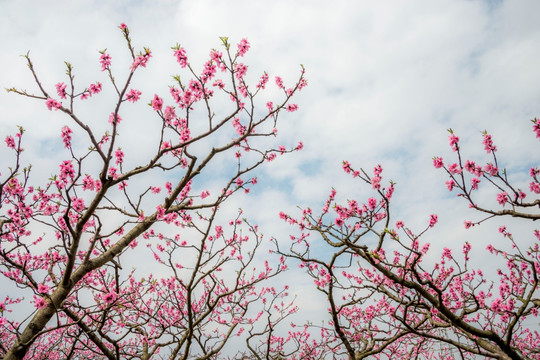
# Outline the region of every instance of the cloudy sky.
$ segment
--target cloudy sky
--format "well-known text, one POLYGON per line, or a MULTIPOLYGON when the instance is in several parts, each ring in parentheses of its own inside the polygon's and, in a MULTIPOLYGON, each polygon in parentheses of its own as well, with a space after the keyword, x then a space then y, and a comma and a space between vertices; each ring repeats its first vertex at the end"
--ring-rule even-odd
MULTIPOLYGON (((480 132, 486 130, 493 134, 505 166, 514 172, 516 181, 527 181, 523 170, 537 160, 538 142, 531 133, 530 119, 540 116, 540 22, 540 1, 292 1, 288 0, 254 1, 185 0, 181 1, 14 1, 0 0, 0 86, 36 89, 20 55, 29 51, 44 82, 51 90, 56 82, 65 81, 63 60, 69 60, 74 65, 78 82, 89 83, 97 79, 104 82, 98 63, 99 51, 107 48, 119 58, 125 57, 123 39, 117 27, 122 21, 128 25, 136 48, 149 47, 154 56, 139 86, 165 90, 171 75, 177 71, 169 49, 178 42, 186 48, 193 64, 203 65, 209 50, 220 45, 219 36, 228 36, 233 43, 244 37, 253 45, 245 61, 256 74, 266 70, 272 75, 281 75, 290 83, 295 80, 301 63, 306 67, 309 86, 298 95, 299 111, 284 117, 280 131, 280 141, 289 145, 303 140, 304 150, 273 162, 259 173, 260 187, 234 204, 244 208, 247 216, 260 223, 266 233, 286 239, 289 228, 278 220, 279 209, 294 212, 297 205, 318 207, 333 185, 345 197, 354 197, 362 191, 358 184, 341 175, 341 160, 349 160, 354 167, 370 169, 380 162, 386 176, 398 183, 396 197, 397 217, 419 227, 426 224, 431 213, 439 213, 439 230, 433 230, 433 240, 443 247, 458 236, 460 241, 485 236, 476 230, 466 233, 462 227, 467 205, 456 201, 444 188, 445 175, 433 168, 431 160, 434 155, 450 156, 446 129, 451 128, 462 138, 462 149, 476 159, 485 159, 480 132)), ((2 92, 0 96, 0 136, 14 132, 16 124, 27 128, 28 154, 38 160, 49 142, 58 138, 58 114, 48 112, 43 104, 2 92)), ((499 224, 495 222, 485 226, 496 229, 499 224)))

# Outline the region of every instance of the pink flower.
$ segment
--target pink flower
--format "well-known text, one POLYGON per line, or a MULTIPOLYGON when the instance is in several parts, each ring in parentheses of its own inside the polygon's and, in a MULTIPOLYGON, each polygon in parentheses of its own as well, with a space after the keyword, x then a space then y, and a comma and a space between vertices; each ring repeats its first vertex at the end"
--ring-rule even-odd
POLYGON ((60 166, 60 178, 65 181, 68 177, 73 179, 75 175, 75 171, 73 165, 70 161, 65 160, 60 166))
POLYGON ((535 133, 537 138, 540 138, 540 121, 537 121, 539 120, 535 118, 536 119, 532 120, 533 122, 533 130, 535 133))
POLYGON ((222 57, 222 53, 215 50, 213 50, 210 52, 210 56, 211 60, 217 62, 215 63, 220 63, 222 57))
POLYGON ((102 89, 102 84, 98 82, 94 83, 96 84, 91 84, 89 87, 89 91, 91 95, 99 93, 102 89))
POLYGON ((504 206, 507 201, 508 203, 508 194, 506 192, 502 192, 497 195, 497 200, 499 204, 504 206))
POLYGON ((463 171, 462 170, 455 162, 448 167, 448 171, 452 174, 459 174, 463 171))
POLYGON ((485 147, 485 149, 488 154, 492 152, 496 152, 497 150, 496 146, 494 146, 491 135, 487 134, 487 132, 484 132, 483 137, 483 143, 485 147))
POLYGON ((61 131, 61 136, 64 144, 66 148, 70 148, 71 146, 71 137, 72 131, 68 126, 64 126, 61 131))
POLYGON ((430 227, 434 227, 434 226, 438 221, 438 216, 435 214, 431 214, 430 217, 429 225, 430 227))
POLYGON ((476 178, 472 178, 471 181, 472 188, 473 190, 477 190, 478 188, 478 184, 482 181, 479 178, 475 177, 476 178))
POLYGON ((238 56, 243 57, 248 50, 249 50, 250 46, 249 42, 244 38, 245 39, 242 39, 238 45, 238 56))
POLYGON ((267 73, 265 72, 261 78, 259 82, 256 86, 256 88, 260 88, 265 89, 265 87, 268 81, 269 81, 269 77, 267 73))
POLYGON ((15 145, 16 146, 14 138, 11 136, 7 136, 5 139, 6 145, 10 148, 15 149, 15 145))
POLYGON ((443 161, 442 157, 434 157, 433 160, 433 164, 435 168, 441 168, 444 164, 443 165, 443 161))
POLYGON ((116 164, 120 164, 123 163, 124 155, 123 151, 119 148, 115 151, 116 163, 116 164))
POLYGON ((125 23, 121 23, 119 26, 119 27, 122 31, 126 31, 128 29, 126 24, 125 23))
POLYGON ((145 48, 145 53, 137 56, 131 66, 132 71, 136 70, 139 66, 146 67, 148 60, 152 57, 151 52, 149 49, 145 48))
POLYGON ((94 190, 95 188, 95 183, 91 176, 90 175, 86 175, 83 179, 82 186, 83 184, 83 190, 94 190))
POLYGON ((163 101, 160 97, 159 98, 157 94, 154 97, 154 98, 151 103, 152 106, 155 111, 158 111, 162 109, 163 101))
POLYGON ((174 56, 176 57, 177 61, 183 69, 184 68, 188 65, 187 59, 188 61, 187 55, 185 49, 178 47, 174 52, 174 56))
POLYGON ((492 164, 490 163, 489 163, 485 165, 484 170, 486 172, 491 176, 495 176, 498 172, 498 168, 492 164))
POLYGON ((530 186, 530 191, 536 193, 536 194, 540 194, 540 183, 534 181, 529 184, 530 186))
POLYGON ((350 173, 351 171, 350 163, 348 161, 344 161, 342 166, 344 171, 347 173, 350 173))
POLYGON ((276 76, 275 79, 276 85, 280 88, 284 88, 284 86, 282 78, 278 76, 276 76))
POLYGON ((404 225, 403 221, 400 220, 396 222, 396 227, 399 229, 403 227, 404 225))
POLYGON ((49 290, 50 289, 48 285, 44 284, 38 284, 38 293, 44 294, 48 294, 49 290))
POLYGON ((125 99, 129 101, 134 103, 140 99, 141 91, 134 89, 130 89, 130 90, 126 95, 125 99))
POLYGON ((381 186, 380 183, 382 179, 380 176, 376 175, 377 176, 372 177, 370 181, 373 189, 380 189, 381 186))
POLYGON ((111 64, 111 56, 108 54, 104 52, 103 52, 100 58, 100 63, 102 67, 102 71, 108 70, 111 64))
POLYGON ((62 105, 61 103, 54 99, 50 98, 49 97, 46 101, 46 105, 48 109, 52 111, 54 108, 54 110, 58 110, 62 105))
POLYGON ((238 80, 242 80, 242 79, 247 72, 248 67, 245 65, 241 63, 238 63, 234 65, 234 69, 235 75, 238 80))
POLYGON ((116 124, 118 125, 122 120, 122 119, 117 113, 116 116, 114 112, 110 114, 109 119, 109 123, 112 124, 116 124))
POLYGON ((66 93, 65 88, 66 90, 66 86, 62 81, 61 83, 57 83, 55 86, 57 91, 57 94, 61 97, 59 98, 65 99, 66 97, 66 93))
POLYGON ((75 211, 80 212, 85 208, 84 200, 80 198, 74 198, 72 202, 72 206, 75 211))
POLYGON ((376 208, 377 204, 377 200, 374 198, 369 198, 368 201, 368 207, 372 210, 374 210, 376 208))
POLYGON ((452 132, 451 135, 449 137, 449 143, 453 150, 453 151, 457 151, 458 149, 458 147, 459 137, 455 136, 452 132))
POLYGON ((296 104, 288 104, 287 107, 287 111, 292 112, 296 111, 298 109, 298 105, 296 104))
POLYGON ((34 295, 34 306, 38 309, 42 309, 46 307, 47 305, 47 303, 45 299, 41 297, 34 295))
POLYGON ((108 304, 109 304, 115 301, 117 297, 117 294, 113 291, 112 291, 105 293, 101 294, 101 297, 104 302, 108 304))
POLYGON ((473 225, 472 221, 468 220, 465 220, 464 223, 465 228, 468 229, 473 226, 473 225))

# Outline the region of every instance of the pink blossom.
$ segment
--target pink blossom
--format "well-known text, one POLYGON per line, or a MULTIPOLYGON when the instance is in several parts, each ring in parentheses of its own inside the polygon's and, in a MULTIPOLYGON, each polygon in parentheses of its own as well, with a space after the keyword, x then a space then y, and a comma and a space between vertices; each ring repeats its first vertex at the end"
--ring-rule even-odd
POLYGON ((15 149, 15 145, 16 146, 14 138, 11 136, 6 136, 5 140, 6 144, 9 148, 15 149))
POLYGON ((66 99, 66 93, 65 88, 66 90, 66 86, 62 81, 61 83, 57 83, 55 86, 57 91, 57 93, 62 99, 66 99))
POLYGON ((539 120, 535 118, 536 119, 532 120, 533 122, 533 130, 535 133, 537 138, 540 138, 540 121, 537 121, 539 120))
POLYGON ((467 160, 465 164, 465 171, 466 169, 469 173, 474 174, 475 172, 476 165, 475 164, 473 161, 467 160))
POLYGON ((396 222, 396 228, 400 229, 400 228, 404 227, 404 225, 403 221, 400 220, 396 222))
POLYGON ((455 162, 448 167, 448 171, 452 174, 459 174, 463 171, 462 170, 455 162))
POLYGON ((119 26, 119 27, 122 31, 126 31, 128 29, 126 24, 125 23, 121 23, 119 26))
POLYGON ((241 63, 238 63, 234 65, 234 69, 235 75, 238 80, 242 80, 242 79, 247 72, 248 67, 245 65, 241 63))
POLYGON ((181 47, 177 47, 174 52, 174 56, 176 57, 177 61, 183 69, 184 68, 188 65, 187 59, 188 61, 187 55, 185 49, 181 47))
POLYGON ((249 42, 244 38, 245 39, 242 39, 238 45, 238 56, 243 57, 248 50, 249 50, 250 46, 249 42))
POLYGON ((130 89, 130 90, 126 95, 125 99, 129 101, 134 103, 140 99, 140 95, 143 93, 141 91, 134 89, 130 89))
POLYGON ((375 210, 375 209, 377 205, 377 200, 374 198, 369 198, 368 201, 368 206, 370 209, 371 210, 375 210))
POLYGON ((91 84, 89 87, 89 91, 91 95, 99 93, 102 89, 102 84, 98 82, 94 83, 96 84, 91 84))
POLYGON ((145 53, 137 56, 131 66, 132 71, 136 70, 139 66, 146 67, 146 65, 148 61, 152 55, 150 50, 145 48, 145 53))
POLYGON ((218 79, 214 81, 213 86, 216 87, 216 86, 220 88, 221 89, 223 89, 225 87, 225 83, 220 79, 218 79))
POLYGON ((120 164, 123 163, 124 155, 123 151, 119 148, 115 151, 116 163, 116 164, 120 164))
POLYGON ((62 180, 66 180, 68 177, 73 179, 75 176, 75 171, 73 165, 70 161, 65 160, 60 166, 60 176, 62 180))
POLYGON ((112 303, 116 300, 117 296, 117 294, 113 291, 109 291, 109 292, 101 294, 101 297, 104 302, 108 304, 112 303))
POLYGON ((262 76, 259 82, 256 86, 256 88, 260 88, 265 89, 265 87, 268 81, 269 81, 269 77, 267 73, 265 72, 262 76))
POLYGON ((58 110, 62 105, 61 103, 54 99, 50 98, 49 97, 46 101, 46 105, 48 109, 52 111, 54 108, 54 110, 58 110))
POLYGON ((504 206, 507 201, 508 203, 508 194, 506 192, 502 192, 497 195, 497 200, 499 204, 504 206))
POLYGON ((83 179, 82 184, 83 186, 83 190, 94 190, 95 188, 95 183, 93 179, 90 175, 86 175, 83 179))
POLYGON ((270 101, 266 103, 266 105, 270 113, 273 109, 273 102, 270 101))
POLYGON ((100 62, 102 67, 102 71, 108 70, 111 64, 111 56, 108 54, 104 52, 103 52, 100 58, 100 62))
POLYGON ((350 173, 351 171, 350 163, 348 161, 344 161, 342 166, 343 170, 347 173, 350 173))
POLYGON ((473 226, 473 225, 472 221, 468 220, 465 220, 464 223, 465 228, 468 229, 473 226))
POLYGON ((452 257, 452 250, 448 248, 444 248, 443 251, 442 257, 445 258, 451 259, 452 257))
POLYGON ((296 104, 288 104, 286 109, 290 112, 294 112, 294 111, 298 110, 298 105, 296 104))
POLYGON ((278 87, 280 88, 284 88, 284 86, 282 78, 278 76, 275 77, 275 82, 278 87))
POLYGON ((381 186, 380 183, 382 179, 379 175, 372 177, 370 181, 373 189, 380 189, 381 186))
POLYGON ((70 148, 71 146, 71 142, 72 136, 71 138, 72 131, 68 126, 64 126, 61 130, 61 136, 64 144, 66 148, 70 148))
POLYGON ((458 150, 458 147, 459 137, 455 136, 452 132, 451 135, 449 137, 449 143, 454 152, 458 150))
POLYGON ((443 161, 442 157, 434 157, 433 160, 433 164, 435 168, 441 168, 444 164, 443 165, 443 161))
POLYGON ((429 225, 430 227, 434 227, 434 226, 438 221, 438 216, 435 214, 431 214, 430 217, 429 225))
POLYGON ((42 309, 46 307, 47 305, 47 303, 45 299, 41 297, 34 295, 34 306, 38 309, 42 309))
POLYGON ((476 177, 471 179, 471 185, 473 190, 477 190, 478 188, 478 186, 481 181, 479 178, 476 177))
POLYGON ((210 52, 210 56, 211 60, 216 62, 217 63, 221 63, 222 53, 215 50, 213 50, 210 52))
POLYGON ((50 289, 48 285, 44 284, 38 284, 38 293, 43 294, 48 294, 50 289))
POLYGON ((492 164, 490 163, 489 163, 485 165, 484 170, 486 172, 491 176, 495 176, 498 172, 498 168, 492 164))
POLYGON ((540 194, 540 183, 534 181, 529 184, 530 190, 532 192, 537 193, 535 194, 540 194))
POLYGON ((74 198, 72 202, 72 206, 75 211, 80 212, 85 208, 84 200, 81 198, 74 198))
POLYGON ((118 125, 122 120, 122 118, 117 114, 115 114, 114 112, 110 114, 109 118, 109 122, 110 124, 114 124, 118 125))
POLYGON ((487 134, 487 132, 484 132, 483 137, 483 143, 485 147, 485 149, 488 154, 492 152, 496 152, 497 150, 496 146, 494 146, 491 135, 487 134))
POLYGON ((153 110, 158 111, 162 109, 163 101, 156 93, 154 97, 154 98, 151 103, 153 110))

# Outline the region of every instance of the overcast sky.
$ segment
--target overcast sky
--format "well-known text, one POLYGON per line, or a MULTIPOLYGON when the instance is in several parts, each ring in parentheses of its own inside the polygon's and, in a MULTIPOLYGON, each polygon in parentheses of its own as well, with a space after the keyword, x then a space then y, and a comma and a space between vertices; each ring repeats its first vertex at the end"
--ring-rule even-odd
MULTIPOLYGON (((446 129, 452 128, 462 140, 462 149, 475 158, 486 159, 481 142, 481 130, 492 132, 505 167, 518 172, 515 178, 526 186, 526 175, 518 173, 538 160, 538 142, 531 132, 530 118, 540 117, 540 21, 540 1, 293 1, 289 0, 255 1, 188 0, 184 1, 0 1, 0 87, 35 88, 21 55, 29 51, 44 82, 52 90, 55 83, 65 81, 63 60, 73 63, 80 84, 106 80, 99 70, 98 51, 107 48, 119 61, 127 56, 118 25, 123 22, 129 25, 135 48, 150 47, 154 56, 138 86, 144 91, 145 86, 162 91, 170 84, 168 76, 178 71, 169 48, 179 42, 185 47, 192 63, 200 67, 211 49, 220 45, 219 36, 228 36, 234 44, 244 37, 253 45, 245 61, 256 75, 265 70, 272 75, 281 75, 290 83, 297 78, 300 63, 305 66, 309 85, 298 97, 299 111, 283 117, 279 141, 290 145, 303 140, 305 149, 272 163, 260 172, 260 189, 234 203, 244 208, 247 216, 260 223, 265 232, 287 240, 288 227, 280 222, 276 214, 283 209, 294 212, 296 205, 318 207, 333 185, 346 197, 353 197, 362 190, 340 173, 342 159, 370 170, 379 162, 385 170, 383 174, 397 182, 396 203, 399 211, 396 217, 424 227, 431 213, 438 213, 441 221, 435 240, 443 247, 455 236, 480 236, 480 232, 464 234, 463 222, 467 204, 458 202, 445 190, 445 174, 434 169, 431 160, 434 155, 450 156, 446 129)), ((28 153, 37 158, 45 143, 58 139, 59 113, 49 113, 43 104, 2 92, 0 96, 0 134, 3 138, 20 124, 27 128, 28 153)), ((495 230, 499 223, 486 224, 495 230)))

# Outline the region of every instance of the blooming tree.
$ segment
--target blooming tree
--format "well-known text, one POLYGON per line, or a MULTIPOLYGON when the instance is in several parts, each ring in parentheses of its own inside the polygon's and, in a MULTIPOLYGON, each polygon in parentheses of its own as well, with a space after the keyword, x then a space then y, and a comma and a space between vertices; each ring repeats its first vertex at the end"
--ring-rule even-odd
POLYGON ((274 327, 296 310, 284 288, 274 288, 266 282, 287 268, 282 259, 264 259, 257 249, 267 246, 257 227, 244 219, 241 210, 236 214, 224 213, 226 201, 239 192, 248 192, 258 182, 252 173, 257 167, 281 154, 302 149, 302 143, 289 149, 268 140, 277 137, 278 118, 284 109, 291 112, 298 108, 290 99, 307 84, 302 68, 298 81, 290 88, 278 76, 275 81, 282 96, 274 101, 260 100, 269 84, 269 75, 265 72, 253 86, 246 77, 248 66, 241 61, 251 45, 244 39, 235 47, 222 37, 223 51, 213 50, 200 73, 191 66, 185 49, 177 44, 172 52, 184 74, 175 76, 168 97, 145 93, 135 86, 135 75, 145 68, 153 56, 149 48, 135 52, 127 25, 121 24, 120 29, 126 41, 131 64, 122 83, 109 51, 100 51, 99 62, 115 99, 108 119, 88 118, 77 111, 82 102, 92 101, 107 87, 99 81, 82 88, 76 83, 72 65, 67 62, 67 81, 57 83, 53 92, 40 79, 29 56, 24 56, 38 89, 37 94, 13 87, 7 91, 43 102, 46 108, 63 116, 67 123, 60 131, 64 157, 54 174, 45 182, 24 166, 23 129, 4 140, 13 157, 13 164, 0 176, 0 270, 3 277, 20 289, 0 300, 0 355, 5 359, 83 359, 216 358, 236 337, 249 346, 237 356, 269 357, 285 354, 284 345, 288 340, 274 337, 274 327), (126 108, 138 106, 144 97, 149 100, 150 110, 138 112, 158 120, 153 134, 141 133, 138 139, 125 139, 120 135, 131 124, 126 108), (122 141, 150 143, 152 151, 135 158, 121 148, 122 141), (215 176, 215 165, 226 167, 223 176, 215 176), (133 259, 146 259, 143 266, 133 259))
MULTIPOLYGON (((381 165, 375 166, 373 173, 353 169, 349 162, 343 162, 344 171, 372 188, 373 195, 365 200, 349 200, 344 203, 338 202, 334 188, 321 211, 317 213, 306 207, 299 218, 283 213, 281 217, 298 228, 298 233, 291 237, 292 245, 286 249, 276 243, 281 254, 298 260, 327 300, 330 318, 325 326, 309 326, 320 330, 320 339, 310 345, 313 350, 336 357, 394 359, 429 358, 443 359, 484 357, 499 359, 540 359, 540 334, 537 327, 540 305, 540 233, 537 228, 531 235, 533 241, 515 239, 506 225, 498 230, 509 246, 487 245, 486 259, 498 266, 496 273, 489 274, 470 258, 473 243, 463 242, 461 254, 446 247, 435 262, 429 250, 428 231, 438 223, 438 215, 431 214, 424 230, 415 232, 402 221, 391 220, 391 200, 396 184, 383 185, 381 165)), ((445 185, 484 217, 477 221, 465 220, 464 224, 467 229, 495 217, 512 217, 520 221, 540 220, 540 169, 536 166, 530 167, 528 189, 519 188, 510 180, 506 171, 501 168, 496 155, 497 149, 490 134, 483 133, 483 145, 491 160, 484 164, 464 159, 458 137, 450 130, 450 145, 458 160, 446 164, 441 157, 434 157, 434 167, 445 170, 449 178, 445 185), (480 185, 492 190, 495 206, 476 202, 480 185)), ((540 139, 540 120, 533 119, 533 130, 540 139)))

